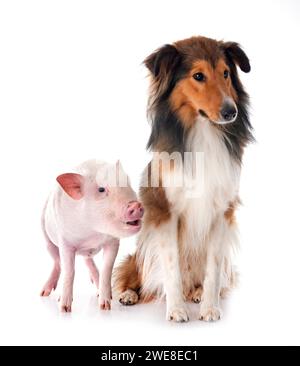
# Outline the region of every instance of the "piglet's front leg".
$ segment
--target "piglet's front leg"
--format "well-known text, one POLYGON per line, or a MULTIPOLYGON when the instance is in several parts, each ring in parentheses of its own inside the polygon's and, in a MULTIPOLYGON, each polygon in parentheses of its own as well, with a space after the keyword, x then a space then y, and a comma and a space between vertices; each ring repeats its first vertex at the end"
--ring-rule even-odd
POLYGON ((75 250, 67 245, 63 245, 60 251, 61 252, 62 266, 64 274, 62 294, 60 300, 61 305, 60 306, 62 312, 71 312, 71 308, 73 299, 73 286, 75 271, 75 250))
POLYGON ((116 256, 118 252, 119 246, 119 240, 116 239, 111 241, 104 245, 103 250, 103 260, 100 277, 99 292, 99 303, 100 309, 105 310, 111 310, 111 301, 112 297, 111 282, 112 272, 116 256))

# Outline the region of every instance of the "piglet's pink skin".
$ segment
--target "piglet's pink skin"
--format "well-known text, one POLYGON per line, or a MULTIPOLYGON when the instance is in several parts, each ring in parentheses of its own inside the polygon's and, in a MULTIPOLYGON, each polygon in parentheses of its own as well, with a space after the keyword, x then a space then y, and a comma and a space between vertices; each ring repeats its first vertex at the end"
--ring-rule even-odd
POLYGON ((62 268, 64 274, 62 295, 60 299, 60 304, 62 312, 70 312, 72 307, 75 255, 82 255, 88 268, 92 282, 96 285, 99 295, 99 307, 104 310, 109 310, 111 306, 111 279, 113 267, 119 246, 119 238, 127 237, 136 233, 140 230, 143 213, 143 209, 130 185, 127 177, 119 162, 113 164, 92 160, 80 165, 74 173, 66 173, 57 177, 57 187, 50 195, 46 204, 42 218, 42 225, 46 240, 48 250, 54 261, 54 266, 48 280, 41 291, 41 296, 49 296, 52 290, 56 288, 62 268), (103 252, 103 263, 100 275, 93 258, 102 248, 103 252), (122 184, 117 180, 111 178, 116 177, 122 177, 122 184))

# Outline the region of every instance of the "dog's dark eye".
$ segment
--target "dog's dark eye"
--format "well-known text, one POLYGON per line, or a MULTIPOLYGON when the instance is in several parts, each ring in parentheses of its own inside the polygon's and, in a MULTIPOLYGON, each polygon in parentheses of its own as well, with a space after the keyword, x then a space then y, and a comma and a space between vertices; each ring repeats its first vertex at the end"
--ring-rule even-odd
POLYGON ((196 81, 203 82, 205 81, 205 75, 201 72, 197 73, 196 72, 193 76, 193 77, 196 81))
POLYGON ((228 70, 224 70, 224 77, 226 80, 229 76, 229 71, 228 70))
POLYGON ((100 187, 99 186, 98 191, 101 193, 105 192, 105 188, 104 187, 100 187))

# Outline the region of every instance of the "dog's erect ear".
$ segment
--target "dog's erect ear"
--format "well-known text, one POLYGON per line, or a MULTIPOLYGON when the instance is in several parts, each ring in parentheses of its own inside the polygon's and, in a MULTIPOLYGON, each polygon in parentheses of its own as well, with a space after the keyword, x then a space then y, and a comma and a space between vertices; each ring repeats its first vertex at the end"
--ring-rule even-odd
POLYGON ((240 67, 241 70, 246 73, 250 72, 251 69, 249 60, 247 56, 238 43, 232 42, 227 42, 222 44, 222 46, 227 57, 240 67))
POLYGON ((180 65, 181 58, 179 53, 175 46, 167 44, 154 52, 145 59, 144 63, 151 73, 155 78, 159 78, 168 76, 171 73, 175 71, 176 67, 180 65))

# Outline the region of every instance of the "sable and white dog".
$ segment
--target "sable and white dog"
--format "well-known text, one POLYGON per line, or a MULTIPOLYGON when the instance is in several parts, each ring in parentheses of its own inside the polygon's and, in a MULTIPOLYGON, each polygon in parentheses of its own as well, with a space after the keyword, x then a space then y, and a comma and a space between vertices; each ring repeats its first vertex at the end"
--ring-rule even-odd
POLYGON ((234 214, 239 200, 238 196, 241 162, 244 148, 253 138, 247 112, 248 98, 237 73, 237 65, 244 72, 250 72, 250 64, 247 56, 236 42, 224 42, 202 37, 193 37, 160 48, 145 60, 145 65, 149 69, 152 81, 149 103, 149 110, 152 126, 148 147, 154 152, 166 152, 184 157, 186 152, 204 154, 200 162, 192 162, 194 168, 203 173, 188 187, 184 184, 177 186, 166 184, 170 177, 175 179, 183 173, 184 182, 191 181, 193 168, 182 170, 181 165, 171 161, 170 169, 166 172, 163 155, 154 154, 154 158, 145 171, 140 192, 140 198, 145 210, 144 222, 139 239, 136 253, 128 258, 115 270, 115 288, 119 293, 119 301, 125 305, 131 305, 139 301, 146 301, 165 295, 167 306, 167 319, 180 322, 189 320, 185 300, 200 302, 199 319, 210 321, 218 320, 221 316, 220 297, 235 284, 235 276, 231 261, 231 252, 237 238, 237 230, 234 214), (144 182, 151 183, 155 164, 159 167, 159 184, 154 187, 144 182))

